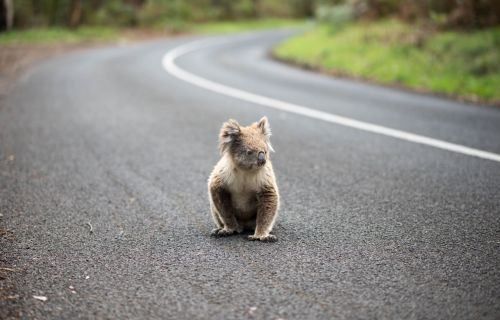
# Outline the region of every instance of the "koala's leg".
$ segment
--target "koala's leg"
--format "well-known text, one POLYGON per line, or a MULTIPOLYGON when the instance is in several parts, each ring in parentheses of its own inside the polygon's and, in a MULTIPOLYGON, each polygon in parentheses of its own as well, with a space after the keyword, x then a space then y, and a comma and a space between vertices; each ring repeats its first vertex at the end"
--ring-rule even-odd
POLYGON ((218 228, 222 228, 223 226, 222 220, 220 218, 219 214, 213 204, 211 202, 210 206, 212 217, 214 222, 218 228))
POLYGON ((277 214, 279 203, 279 199, 277 191, 274 187, 270 186, 264 189, 260 192, 257 195, 258 204, 257 209, 256 226, 254 235, 249 236, 249 240, 275 241, 278 239, 275 236, 270 234, 274 224, 277 214))
POLYGON ((233 213, 234 211, 232 207, 231 200, 231 194, 222 188, 215 185, 210 187, 210 194, 214 208, 216 210, 212 210, 212 214, 217 218, 220 223, 217 228, 212 231, 212 236, 226 236, 231 235, 235 233, 239 233, 243 230, 239 225, 233 213))

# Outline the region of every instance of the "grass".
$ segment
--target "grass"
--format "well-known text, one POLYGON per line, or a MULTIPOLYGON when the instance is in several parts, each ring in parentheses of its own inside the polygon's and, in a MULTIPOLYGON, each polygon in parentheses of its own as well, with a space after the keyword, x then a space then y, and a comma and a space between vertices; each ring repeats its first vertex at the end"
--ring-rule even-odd
MULTIPOLYGON (((76 43, 90 41, 104 41, 115 40, 119 38, 121 33, 121 29, 109 27, 83 26, 75 30, 57 27, 10 31, 4 33, 0 33, 0 44, 44 44, 67 43, 76 43)), ((181 21, 173 20, 163 21, 144 29, 146 31, 150 30, 155 32, 164 31, 171 33, 228 33, 296 26, 304 25, 304 20, 268 18, 267 19, 235 21, 227 22, 212 22, 197 24, 181 21)))
POLYGON ((244 20, 235 22, 231 21, 223 22, 215 22, 205 23, 197 25, 193 25, 192 28, 193 31, 201 33, 228 33, 241 32, 255 30, 273 29, 277 28, 292 27, 300 26, 304 25, 305 21, 303 20, 292 19, 288 19, 266 18, 268 19, 250 20, 244 20))
POLYGON ((282 59, 335 73, 373 80, 385 84, 397 84, 410 88, 494 103, 500 103, 500 27, 466 33, 462 32, 423 32, 419 29, 395 20, 387 20, 379 22, 350 24, 338 29, 333 29, 324 25, 320 25, 309 31, 285 42, 274 49, 275 56, 282 59))
POLYGON ((251 19, 235 21, 219 21, 196 23, 182 20, 170 19, 162 19, 148 26, 156 31, 163 30, 172 33, 193 33, 216 34, 231 33, 258 30, 273 29, 287 27, 301 26, 305 24, 305 20, 277 18, 264 18, 260 19, 251 19))
POLYGON ((58 28, 54 27, 50 28, 45 28, 11 31, 4 33, 0 33, 0 44, 13 44, 28 43, 32 44, 73 43, 88 41, 101 41, 112 40, 118 37, 119 33, 117 29, 106 27, 95 27, 85 26, 74 30, 63 28, 58 28))

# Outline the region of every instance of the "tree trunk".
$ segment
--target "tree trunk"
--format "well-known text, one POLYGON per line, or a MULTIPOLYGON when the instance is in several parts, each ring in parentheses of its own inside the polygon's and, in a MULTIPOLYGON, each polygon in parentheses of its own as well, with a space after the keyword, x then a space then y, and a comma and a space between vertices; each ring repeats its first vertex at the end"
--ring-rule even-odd
POLYGON ((69 27, 74 28, 80 25, 82 16, 82 9, 81 0, 73 0, 71 3, 69 19, 69 27))
POLYGON ((11 0, 4 0, 5 14, 5 27, 7 31, 12 29, 14 20, 14 8, 13 1, 11 0))
POLYGON ((253 18, 257 18, 260 17, 260 0, 252 0, 252 16, 253 18))

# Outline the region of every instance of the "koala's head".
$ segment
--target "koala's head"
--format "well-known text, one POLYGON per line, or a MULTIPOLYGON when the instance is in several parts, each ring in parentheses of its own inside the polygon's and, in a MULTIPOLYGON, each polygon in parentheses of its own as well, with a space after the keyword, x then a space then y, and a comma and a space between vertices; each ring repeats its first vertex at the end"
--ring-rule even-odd
POLYGON ((236 120, 231 119, 224 123, 221 129, 219 138, 220 142, 219 147, 222 155, 226 153, 230 155, 233 161, 239 169, 250 170, 255 170, 263 167, 268 160, 270 151, 274 151, 270 143, 271 130, 267 118, 263 117, 259 122, 254 123, 247 127, 240 126, 236 120))

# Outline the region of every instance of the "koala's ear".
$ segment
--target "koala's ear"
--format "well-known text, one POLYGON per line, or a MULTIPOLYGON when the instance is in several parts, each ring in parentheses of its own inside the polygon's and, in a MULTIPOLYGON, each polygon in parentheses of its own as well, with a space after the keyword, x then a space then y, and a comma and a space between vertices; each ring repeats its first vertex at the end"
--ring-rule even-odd
POLYGON ((257 124, 257 125, 261 130, 263 134, 269 137, 271 136, 271 131, 270 127, 269 122, 266 116, 265 116, 261 118, 257 124))
POLYGON ((229 119, 228 121, 223 124, 220 132, 219 139, 219 148, 221 153, 224 153, 227 149, 232 141, 239 135, 241 131, 240 126, 237 121, 233 119, 229 119))
POLYGON ((266 142, 268 146, 269 149, 274 152, 274 150, 270 142, 270 138, 272 134, 268 119, 267 118, 266 116, 265 116, 261 118, 257 124, 258 127, 266 137, 266 142))

